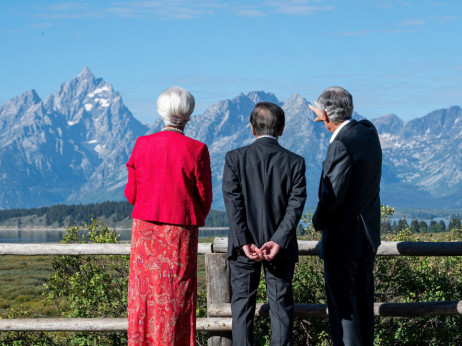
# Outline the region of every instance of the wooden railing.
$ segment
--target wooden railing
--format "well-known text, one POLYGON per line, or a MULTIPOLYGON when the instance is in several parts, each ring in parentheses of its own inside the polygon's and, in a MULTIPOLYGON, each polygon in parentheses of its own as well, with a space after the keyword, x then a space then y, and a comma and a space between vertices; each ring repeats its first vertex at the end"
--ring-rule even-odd
MULTIPOLYGON (((197 331, 208 331, 210 336, 208 345, 231 345, 231 319, 229 267, 226 255, 227 245, 227 238, 216 237, 213 243, 198 243, 198 253, 205 255, 207 290, 207 318, 198 318, 196 326, 197 331)), ((0 319, 0 331, 127 331, 127 318, 110 318, 76 319, 45 318, 41 319, 0 319)), ((130 244, 0 244, 0 255, 23 255, 28 256, 45 255, 130 255, 130 244)), ((409 303, 374 303, 374 312, 376 316, 411 316, 462 315, 462 300, 456 301, 409 303)), ((378 250, 377 256, 462 256, 462 242, 390 242, 384 241, 378 250)), ((295 315, 306 317, 327 317, 328 313, 326 304, 295 304, 295 315)), ((319 243, 315 241, 298 241, 300 255, 314 256, 318 254, 319 243)), ((256 316, 268 316, 268 304, 257 304, 256 316)))

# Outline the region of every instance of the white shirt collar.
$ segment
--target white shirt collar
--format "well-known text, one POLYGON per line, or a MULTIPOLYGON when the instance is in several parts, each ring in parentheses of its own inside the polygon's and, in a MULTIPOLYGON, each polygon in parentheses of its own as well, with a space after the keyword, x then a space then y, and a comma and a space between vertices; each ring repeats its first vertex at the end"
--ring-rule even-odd
POLYGON ((344 121, 335 131, 331 137, 330 142, 331 143, 333 142, 340 131, 341 129, 351 121, 351 119, 347 119, 349 120, 344 121))
POLYGON ((277 141, 277 138, 273 136, 269 135, 262 135, 257 138, 256 139, 256 140, 262 138, 271 138, 277 141))

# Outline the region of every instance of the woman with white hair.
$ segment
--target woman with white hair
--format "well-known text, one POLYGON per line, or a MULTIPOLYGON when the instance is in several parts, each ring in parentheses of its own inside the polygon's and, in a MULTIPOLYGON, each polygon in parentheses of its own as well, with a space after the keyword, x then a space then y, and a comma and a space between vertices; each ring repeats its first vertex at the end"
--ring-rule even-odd
POLYGON ((125 189, 125 196, 134 207, 132 215, 133 223, 131 246, 128 303, 128 345, 195 345, 195 333, 197 290, 197 257, 198 227, 203 226, 212 203, 212 192, 210 160, 207 146, 203 143, 185 136, 183 131, 194 109, 195 103, 194 97, 185 89, 178 87, 173 87, 164 91, 157 100, 157 110, 166 125, 162 131, 138 138, 128 163, 128 182, 125 189))

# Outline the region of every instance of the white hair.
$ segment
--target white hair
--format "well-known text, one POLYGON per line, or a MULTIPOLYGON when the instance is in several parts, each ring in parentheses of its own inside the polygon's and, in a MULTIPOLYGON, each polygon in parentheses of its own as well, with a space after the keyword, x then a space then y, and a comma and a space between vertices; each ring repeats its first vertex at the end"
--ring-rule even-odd
POLYGON ((352 95, 348 91, 341 87, 335 86, 334 87, 330 87, 323 91, 323 92, 318 98, 318 102, 321 108, 321 109, 325 110, 330 120, 335 124, 351 119, 353 110, 354 108, 352 95))
POLYGON ((163 91, 157 100, 157 110, 163 121, 166 126, 184 126, 189 120, 195 106, 195 100, 192 94, 185 89, 177 86, 174 86, 163 91))

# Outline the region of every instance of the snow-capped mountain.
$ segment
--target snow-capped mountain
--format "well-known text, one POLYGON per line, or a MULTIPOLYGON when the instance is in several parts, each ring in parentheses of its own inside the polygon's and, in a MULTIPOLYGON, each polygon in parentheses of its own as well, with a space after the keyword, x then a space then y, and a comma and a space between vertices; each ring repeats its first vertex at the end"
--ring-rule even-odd
POLYGON ((96 79, 87 67, 79 75, 68 83, 63 83, 56 93, 42 101, 34 90, 29 91, 0 107, 0 208, 32 207, 60 203, 80 202, 84 203, 110 199, 121 199, 120 188, 126 178, 126 170, 124 165, 128 158, 137 136, 145 134, 148 128, 137 121, 125 106, 119 93, 101 79, 96 79))
POLYGON ((462 109, 456 105, 447 109, 437 110, 421 118, 405 122, 395 116, 386 116, 373 120, 379 131, 383 152, 382 199, 391 201, 394 205, 411 206, 430 208, 439 206, 452 207, 462 207, 462 190, 462 109))
MULTIPOLYGON (((121 95, 102 79, 96 79, 89 69, 85 68, 77 77, 61 85, 55 94, 42 101, 34 89, 0 106, 0 208, 25 208, 61 203, 85 203, 109 200, 123 200, 123 190, 127 177, 126 163, 137 137, 161 130, 163 125, 160 119, 150 127, 138 122, 123 103, 121 95)), ((462 176, 462 109, 457 106, 434 112, 406 123, 393 113, 373 120, 379 132, 383 150, 382 202, 390 205, 427 208, 461 206, 462 176)), ((211 157, 214 192, 214 208, 223 208, 221 181, 225 152, 250 143, 254 140, 250 130, 249 117, 256 102, 267 101, 281 105, 286 114, 286 128, 279 142, 287 148, 305 157, 307 170, 308 198, 307 205, 314 206, 317 200, 317 191, 322 162, 325 156, 331 134, 320 124, 313 121, 315 116, 308 108, 309 102, 296 93, 284 102, 271 93, 255 91, 212 104, 202 115, 193 115, 186 128, 186 135, 204 142, 208 145, 211 157)), ((360 115, 354 114, 355 119, 362 119, 360 115)))

